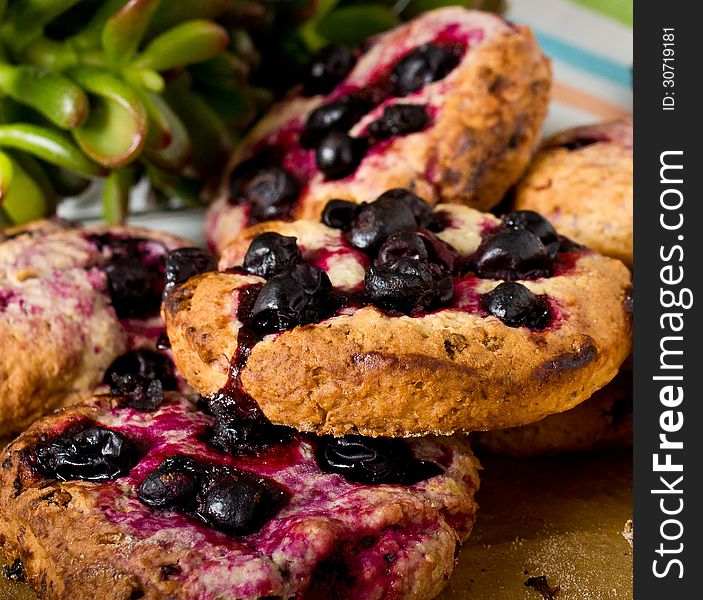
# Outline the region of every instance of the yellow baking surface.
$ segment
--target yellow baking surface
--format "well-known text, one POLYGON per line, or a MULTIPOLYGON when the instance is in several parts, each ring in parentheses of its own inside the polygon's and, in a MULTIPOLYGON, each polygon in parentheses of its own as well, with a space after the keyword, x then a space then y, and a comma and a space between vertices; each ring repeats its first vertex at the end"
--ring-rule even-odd
MULTIPOLYGON (((632 598, 632 550, 621 534, 625 521, 631 517, 631 451, 619 450, 599 453, 532 459, 513 459, 483 457, 482 485, 478 498, 480 505, 479 517, 473 534, 462 550, 458 566, 446 589, 437 600, 542 600, 545 596, 525 584, 528 578, 544 576, 550 589, 559 588, 553 600, 626 600, 632 598)), ((36 600, 36 596, 25 586, 11 582, 0 576, 0 600, 36 600)))

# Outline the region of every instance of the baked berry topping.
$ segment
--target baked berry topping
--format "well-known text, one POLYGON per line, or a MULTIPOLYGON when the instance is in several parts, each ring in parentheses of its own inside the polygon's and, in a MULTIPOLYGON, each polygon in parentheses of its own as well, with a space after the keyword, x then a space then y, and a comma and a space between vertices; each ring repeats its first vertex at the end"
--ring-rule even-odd
POLYGON ((506 325, 510 327, 516 327, 525 326, 534 330, 544 329, 551 319, 550 312, 544 298, 535 296, 528 288, 518 282, 503 282, 489 292, 481 296, 480 302, 483 309, 499 319, 506 325))
POLYGON ((333 287, 326 272, 314 266, 306 264, 298 264, 289 272, 274 276, 264 285, 255 301, 248 318, 253 329, 260 333, 272 333, 292 328, 296 326, 320 321, 330 313, 330 293, 333 287))
POLYGON ((415 314, 447 304, 453 297, 453 282, 451 276, 446 275, 437 265, 424 263, 412 258, 402 258, 379 266, 370 267, 365 273, 365 293, 371 302, 382 308, 407 314, 415 314))
POLYGON ((382 197, 369 204, 361 204, 355 218, 345 235, 350 244, 356 248, 370 253, 374 251, 391 235, 397 232, 413 230, 417 228, 417 222, 412 209, 407 203, 390 197, 382 197))
POLYGON ((429 84, 447 76, 460 62, 460 54, 439 46, 427 43, 420 46, 411 51, 400 60, 393 69, 391 79, 395 85, 396 94, 402 96, 412 93, 429 84))
POLYGON ((302 261, 302 256, 295 237, 284 236, 274 232, 265 232, 256 237, 251 243, 244 258, 243 267, 247 272, 267 279, 271 277, 291 270, 294 266, 302 261))
POLYGON ((282 494, 262 479, 248 474, 234 472, 209 486, 199 497, 198 516, 212 527, 231 535, 247 535, 260 529, 280 508, 282 494))
POLYGON ((373 107, 358 96, 349 95, 321 106, 311 112, 307 120, 305 128, 300 136, 301 147, 308 149, 316 147, 323 138, 333 131, 347 131, 366 113, 373 107))
POLYGON ((399 204, 403 204, 410 208, 415 218, 418 227, 433 229, 435 221, 434 213, 432 207, 424 200, 409 190, 402 188, 395 188, 386 191, 377 198, 375 202, 387 202, 392 201, 399 204))
POLYGON ((448 273, 453 273, 459 257, 455 249, 427 229, 419 229, 411 232, 399 232, 388 237, 380 247, 374 263, 376 267, 401 258, 412 258, 427 263, 432 263, 439 266, 448 273))
POLYGON ((316 52, 309 61, 303 81, 304 86, 303 90, 305 95, 309 96, 328 93, 346 77, 355 65, 356 60, 351 51, 344 47, 335 45, 328 45, 316 52))
POLYGON ((50 440, 37 443, 34 450, 38 470, 46 477, 63 481, 76 480, 99 481, 111 480, 127 475, 140 458, 136 446, 122 434, 97 425, 93 425, 75 432, 65 433, 50 440))
POLYGON ((259 170, 249 181, 246 186, 245 196, 250 206, 250 221, 255 222, 287 217, 299 196, 300 188, 294 177, 282 167, 275 166, 259 170))
POLYGON ((179 508, 186 509, 195 509, 196 499, 204 473, 194 458, 183 455, 176 455, 166 459, 142 481, 137 491, 139 499, 144 503, 152 508, 163 509, 179 508))
POLYGON ((425 128, 429 121, 429 117, 424 106, 415 104, 395 104, 386 107, 380 118, 370 124, 368 128, 369 133, 374 140, 383 140, 394 136, 405 135, 420 131, 425 128))
POLYGON ((111 391, 113 395, 122 396, 121 406, 133 408, 141 412, 150 412, 155 410, 164 400, 163 389, 161 381, 147 378, 139 375, 129 374, 122 376, 113 373, 111 385, 111 391))
POLYGON ((104 269, 108 282, 108 288, 112 305, 118 318, 145 318, 156 315, 160 309, 162 293, 165 285, 165 279, 163 271, 158 266, 139 262, 132 258, 119 258, 106 265, 104 269))
POLYGON ((164 290, 165 295, 174 287, 186 281, 196 275, 207 272, 216 270, 216 263, 210 254, 204 250, 196 247, 186 247, 177 249, 169 252, 166 258, 166 282, 164 290))
POLYGON ((522 210, 506 214, 503 219, 503 223, 505 227, 513 229, 524 229, 534 234, 541 240, 548 252, 550 259, 554 258, 559 250, 559 237, 556 231, 549 221, 538 213, 530 210, 522 210))
POLYGON ((129 375, 136 375, 150 381, 159 380, 164 390, 177 390, 178 386, 172 361, 166 354, 145 349, 139 349, 127 352, 115 359, 105 373, 103 383, 113 386, 113 391, 119 392, 121 388, 113 383, 115 376, 122 377, 129 375))
POLYGON ((345 200, 333 199, 327 203, 323 211, 321 221, 329 227, 346 231, 351 225, 356 215, 359 208, 358 204, 345 200))
POLYGON ((536 235, 525 229, 503 229, 482 242, 478 248, 473 258, 475 270, 480 277, 490 279, 503 279, 507 281, 512 281, 522 279, 533 279, 549 276, 551 272, 552 262, 544 245, 536 235))
POLYGON ((221 392, 207 400, 207 409, 215 418, 215 423, 208 435, 208 442, 220 450, 235 455, 252 455, 267 447, 286 442, 291 438, 293 431, 287 427, 273 425, 263 414, 254 401, 249 404, 239 401, 225 392, 221 392))
POLYGON ((419 482, 442 474, 443 470, 436 464, 416 459, 412 454, 404 441, 396 438, 372 438, 353 435, 340 438, 325 437, 320 439, 318 451, 318 463, 323 470, 340 474, 350 481, 367 485, 386 484, 412 485, 419 482))
POLYGON ((354 138, 341 131, 333 131, 321 140, 316 150, 316 164, 328 179, 341 179, 353 173, 363 158, 368 146, 368 140, 364 138, 354 138))

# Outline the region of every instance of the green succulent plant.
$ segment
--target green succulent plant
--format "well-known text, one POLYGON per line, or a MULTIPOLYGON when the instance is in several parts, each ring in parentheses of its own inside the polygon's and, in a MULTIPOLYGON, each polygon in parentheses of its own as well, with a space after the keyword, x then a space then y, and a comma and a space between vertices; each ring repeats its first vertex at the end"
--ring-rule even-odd
POLYGON ((116 223, 126 217, 130 189, 139 178, 146 176, 155 192, 189 203, 207 202, 237 141, 271 99, 296 81, 309 55, 329 42, 355 46, 369 36, 385 30, 421 12, 449 4, 494 9, 500 8, 500 0, 467 0, 449 3, 445 0, 348 1, 342 0, 141 0, 0 0, 0 227, 53 214, 61 198, 82 192, 93 180, 102 179, 105 219, 116 223))

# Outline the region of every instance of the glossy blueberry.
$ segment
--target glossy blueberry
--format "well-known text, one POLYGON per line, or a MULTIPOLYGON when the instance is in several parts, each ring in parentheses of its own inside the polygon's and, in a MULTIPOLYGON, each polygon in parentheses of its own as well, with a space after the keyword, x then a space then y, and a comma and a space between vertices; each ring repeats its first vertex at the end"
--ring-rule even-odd
POLYGON ((341 131, 333 131, 321 140, 316 150, 316 165, 328 179, 341 179, 353 173, 365 155, 368 145, 368 140, 364 138, 354 138, 341 131))
POLYGON ((489 292, 481 296, 481 305, 484 310, 500 319, 505 324, 511 327, 527 326, 532 329, 539 330, 547 326, 550 320, 550 313, 545 301, 537 297, 525 286, 516 282, 503 282, 489 292))
POLYGON ((281 494, 262 479, 242 473, 237 473, 223 478, 212 485, 199 496, 198 516, 209 525, 214 528, 231 535, 245 535, 255 532, 265 524, 277 510, 280 505, 281 494))
POLYGON ((547 250, 550 258, 553 259, 559 250, 559 236, 549 221, 536 212, 529 210, 522 210, 509 213, 504 216, 503 223, 505 227, 515 229, 524 229, 536 235, 542 242, 547 250))
POLYGON ((62 481, 76 480, 99 481, 112 480, 128 474, 139 458, 137 450, 133 443, 122 434, 99 426, 93 425, 75 432, 63 434, 49 440, 37 443, 34 449, 37 468, 44 476, 62 481))
POLYGON ((175 455, 162 461, 157 468, 148 475, 139 486, 137 492, 140 500, 147 505, 156 509, 185 508, 194 508, 196 498, 204 473, 194 458, 183 455, 175 455))
POLYGON ((307 120, 305 128, 300 136, 301 146, 308 149, 316 147, 322 139, 332 131, 346 132, 371 108, 369 103, 357 96, 349 95, 321 106, 311 112, 307 120))
POLYGON ((372 303, 382 308, 409 314, 414 314, 446 304, 453 298, 453 283, 451 277, 446 275, 435 265, 429 265, 411 258, 402 258, 379 266, 370 267, 365 273, 365 293, 372 303))
POLYGON ((327 94, 343 80, 353 68, 356 60, 351 51, 344 47, 335 45, 328 45, 316 52, 309 61, 303 80, 304 94, 308 96, 320 94, 327 94))
POLYGON ((386 484, 394 484, 411 485, 441 474, 443 470, 436 464, 419 460, 414 457, 403 440, 390 438, 373 438, 351 435, 340 438, 321 438, 318 450, 318 462, 323 470, 341 474, 350 481, 367 485, 386 484))
POLYGON ((302 261, 302 256, 295 237, 284 236, 274 232, 266 232, 256 237, 251 243, 244 258, 243 267, 247 272, 267 279, 275 275, 286 272, 302 261))
POLYGON ((298 264, 289 272, 277 275, 268 280, 259 293, 248 317, 253 329, 260 333, 271 333, 292 328, 298 325, 317 322, 326 317, 329 310, 329 299, 332 288, 330 280, 326 272, 316 267, 306 264, 298 264))
POLYGON ((158 265, 143 262, 130 258, 119 258, 106 265, 104 269, 108 283, 108 289, 113 307, 119 319, 130 318, 145 318, 157 315, 160 308, 162 295, 165 283, 165 277, 158 265))
POLYGON ((415 132, 420 131, 425 128, 429 121, 429 117, 424 106, 415 104, 395 104, 386 107, 380 118, 370 124, 368 130, 372 138, 376 140, 382 140, 395 136, 406 135, 415 132))
POLYGON ((275 166, 258 170, 248 182, 245 191, 245 197, 250 207, 249 218, 251 222, 257 222, 287 217, 298 198, 300 191, 300 186, 292 175, 281 167, 275 166))
POLYGON ((196 275, 207 272, 216 270, 216 264, 212 256, 203 249, 195 247, 186 247, 177 249, 169 252, 166 258, 165 268, 166 274, 166 282, 164 290, 165 295, 174 287, 186 281, 196 275))
POLYGON ((483 241, 476 251, 473 259, 476 272, 480 277, 490 279, 502 279, 508 281, 545 277, 551 274, 552 262, 545 247, 537 236, 524 229, 505 229, 483 241))
POLYGON ((327 202, 322 214, 321 221, 329 227, 346 231, 350 228, 353 221, 359 209, 359 205, 353 202, 338 199, 334 199, 327 202))
MULTIPOLYGON (((137 375, 147 380, 159 380, 164 390, 177 390, 178 386, 172 361, 166 354, 146 349, 139 349, 127 352, 115 359, 105 372, 103 383, 113 386, 113 376, 123 377, 127 375, 137 375)), ((118 392, 120 388, 116 386, 112 389, 118 392)))
POLYGON ((399 232, 389 236, 379 249, 374 265, 379 266, 401 258, 411 258, 427 263, 432 263, 440 267, 447 273, 453 273, 458 259, 457 251, 428 230, 424 229, 408 232, 399 232))
POLYGON ((417 221, 410 205, 391 197, 382 197, 369 204, 363 204, 359 206, 354 221, 345 236, 352 246, 367 252, 373 252, 384 242, 387 237, 397 232, 414 230, 417 226, 417 221))
POLYGON ((435 219, 433 210, 430 204, 409 190, 402 188, 395 188, 386 191, 377 198, 375 202, 394 202, 398 205, 405 205, 411 210, 415 218, 417 226, 423 228, 432 228, 435 219))
POLYGON ((130 374, 121 376, 113 373, 111 383, 111 394, 123 397, 120 406, 133 408, 141 412, 149 412, 153 411, 160 406, 164 399, 162 382, 157 379, 149 379, 140 375, 130 374))
POLYGON ((207 400, 207 409, 215 418, 215 424, 209 434, 208 441, 221 451, 236 455, 254 455, 263 448, 288 441, 292 435, 292 430, 286 427, 273 425, 264 415, 255 403, 248 409, 241 402, 225 393, 218 393, 207 400))
POLYGON ((460 58, 458 54, 447 49, 431 44, 424 44, 414 49, 398 62, 391 74, 398 95, 406 95, 416 91, 428 84, 443 78, 458 65, 460 58))

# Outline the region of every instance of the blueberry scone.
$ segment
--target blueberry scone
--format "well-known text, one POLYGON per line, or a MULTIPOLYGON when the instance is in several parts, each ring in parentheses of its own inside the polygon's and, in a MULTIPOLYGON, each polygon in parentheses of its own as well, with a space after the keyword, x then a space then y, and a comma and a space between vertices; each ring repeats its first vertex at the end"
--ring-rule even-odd
POLYGON ((560 133, 547 140, 531 164, 526 175, 516 188, 514 209, 519 210, 534 210, 544 215, 565 235, 602 253, 619 259, 631 267, 633 251, 633 146, 632 121, 626 119, 617 121, 573 128, 560 133))
POLYGON ((20 431, 42 414, 78 400, 108 377, 130 364, 141 363, 145 373, 164 358, 152 355, 157 337, 164 330, 159 311, 165 279, 165 258, 169 251, 188 244, 185 240, 135 227, 77 227, 61 221, 45 221, 4 235, 0 240, 0 395, 0 436, 20 431), (111 369, 112 362, 120 357, 120 361, 111 369))
POLYGON ((529 456, 587 451, 616 447, 632 447, 633 421, 632 372, 624 368, 611 382, 588 399, 570 410, 551 415, 535 423, 515 428, 496 430, 472 434, 472 442, 482 449, 495 454, 514 456, 529 456))
POLYGON ((312 61, 304 84, 266 116, 244 141, 234 160, 221 197, 210 210, 206 227, 209 244, 218 252, 246 226, 272 219, 318 218, 328 199, 341 198, 360 202, 393 187, 409 187, 431 202, 462 203, 485 210, 495 205, 523 172, 535 147, 547 108, 551 77, 549 64, 528 28, 514 25, 493 14, 451 7, 430 12, 370 40, 358 54, 336 47, 326 47, 312 61))
POLYGON ((129 397, 99 396, 39 420, 5 450, 0 471, 0 538, 9 561, 23 570, 29 582, 45 600, 92 598, 110 600, 327 599, 353 600, 430 599, 439 593, 452 572, 460 542, 469 535, 476 513, 474 496, 479 484, 476 462, 465 441, 459 438, 428 438, 415 440, 311 437, 268 423, 250 407, 216 398, 201 408, 177 392, 168 392, 160 405, 146 410, 134 406, 129 397))
POLYGON ((220 264, 222 271, 200 274, 175 287, 165 300, 165 318, 177 365, 191 385, 206 396, 221 392, 249 397, 271 421, 310 432, 340 435, 403 436, 515 427, 573 407, 612 380, 631 348, 631 274, 621 262, 598 254, 559 236, 547 220, 532 211, 512 212, 501 219, 458 204, 432 207, 408 190, 393 189, 367 205, 335 200, 326 205, 321 222, 307 220, 261 224, 244 232, 242 238, 225 249, 220 264))

